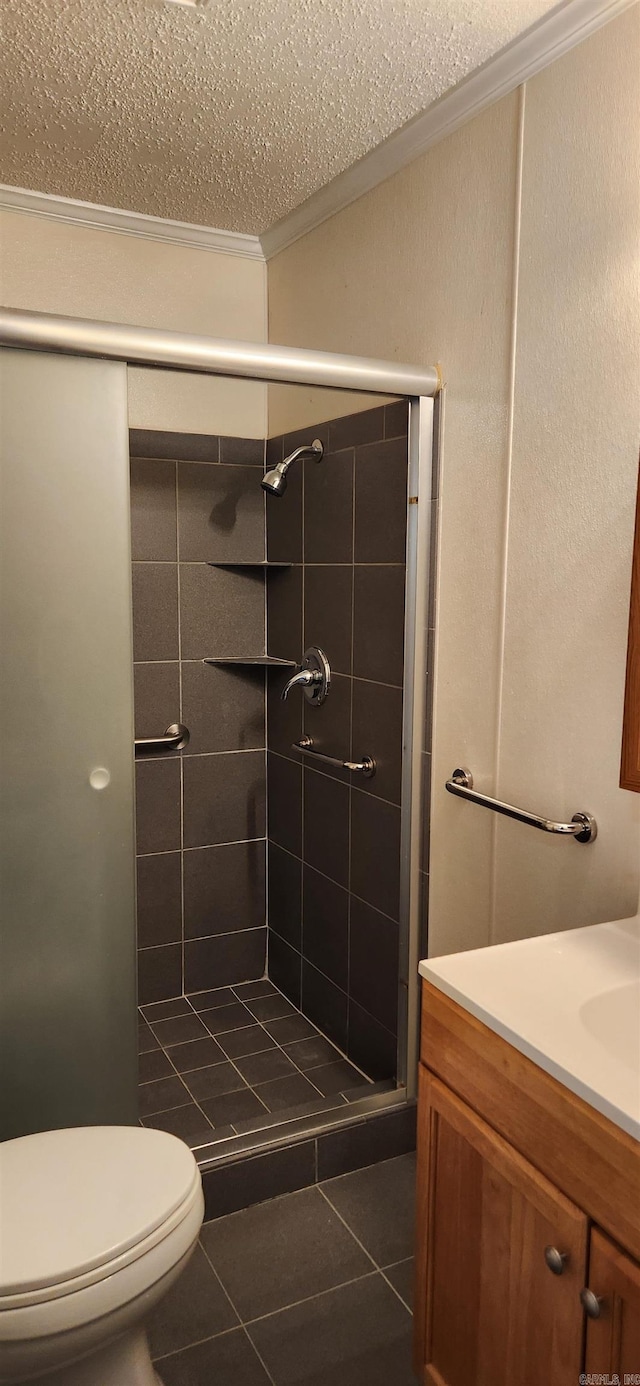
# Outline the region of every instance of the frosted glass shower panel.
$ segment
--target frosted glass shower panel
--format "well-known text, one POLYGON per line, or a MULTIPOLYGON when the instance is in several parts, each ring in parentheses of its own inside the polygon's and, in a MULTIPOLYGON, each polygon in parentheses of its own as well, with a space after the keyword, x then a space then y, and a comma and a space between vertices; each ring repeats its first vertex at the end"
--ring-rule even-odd
POLYGON ((136 1121, 132 675, 126 366, 122 364, 4 349, 0 354, 1 422, 0 501, 1 588, 0 777, 0 885, 1 919, 0 1019, 0 1139, 59 1126, 136 1121))

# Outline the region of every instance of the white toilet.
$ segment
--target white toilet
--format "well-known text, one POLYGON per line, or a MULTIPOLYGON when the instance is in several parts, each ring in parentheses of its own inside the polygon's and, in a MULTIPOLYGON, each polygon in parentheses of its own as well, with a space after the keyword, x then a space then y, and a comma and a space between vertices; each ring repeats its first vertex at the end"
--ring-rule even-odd
POLYGON ((10 1140, 0 1146, 0 1383, 37 1382, 44 1386, 160 1386, 149 1355, 144 1320, 184 1269, 197 1241, 204 1210, 201 1177, 193 1154, 183 1142, 166 1133, 150 1129, 105 1126, 56 1130, 10 1140))

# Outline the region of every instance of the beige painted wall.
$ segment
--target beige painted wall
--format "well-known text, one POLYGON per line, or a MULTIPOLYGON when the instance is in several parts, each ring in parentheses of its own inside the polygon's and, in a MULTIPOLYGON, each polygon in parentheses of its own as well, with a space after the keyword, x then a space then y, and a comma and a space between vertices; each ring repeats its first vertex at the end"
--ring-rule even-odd
MULTIPOLYGON (((260 261, 56 222, 25 214, 5 211, 0 213, 0 278, 2 302, 8 306, 251 341, 266 341, 266 268, 260 261)), ((130 422, 132 426, 264 438, 266 426, 266 387, 261 384, 184 374, 131 369, 129 373, 130 422)))
MULTIPOLYGON (((267 388, 268 401, 267 406, 268 436, 273 437, 318 423, 370 409, 390 401, 396 397, 322 388, 270 384, 267 388)), ((300 345, 310 345, 307 341, 300 345)))
POLYGON ((431 847, 430 939, 435 954, 635 913, 640 885, 640 799, 617 788, 633 520, 638 461, 640 134, 637 118, 640 63, 640 12, 638 5, 394 177, 277 256, 269 265, 269 340, 420 362, 442 361, 447 385, 444 459, 441 489, 431 847), (589 847, 547 837, 447 796, 443 782, 457 764, 469 764, 479 787, 554 817, 589 809, 599 820, 599 838, 589 847))

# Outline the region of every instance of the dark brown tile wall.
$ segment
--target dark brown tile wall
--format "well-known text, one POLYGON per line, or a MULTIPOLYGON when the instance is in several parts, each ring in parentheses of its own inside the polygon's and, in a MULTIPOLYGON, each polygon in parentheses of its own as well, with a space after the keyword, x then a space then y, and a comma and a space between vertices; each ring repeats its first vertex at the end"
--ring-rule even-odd
POLYGON ((265 649, 265 596, 262 570, 206 566, 213 562, 242 564, 263 561, 265 554, 264 501, 256 469, 264 463, 264 441, 136 430, 130 432, 136 736, 161 735, 170 723, 180 719, 190 728, 191 741, 182 755, 136 762, 138 956, 139 998, 142 1004, 262 977, 265 967, 266 937, 265 914, 265 679, 263 670, 213 667, 202 664, 205 656, 256 655, 265 649))
POLYGON ((319 644, 328 655, 333 675, 329 697, 320 709, 310 707, 297 690, 283 706, 279 696, 287 674, 271 673, 268 694, 269 973, 277 986, 367 1073, 377 1079, 396 1075, 401 754, 407 473, 407 405, 398 402, 267 441, 269 466, 301 443, 320 436, 327 450, 321 463, 310 460, 292 469, 285 498, 267 498, 267 551, 269 560, 293 564, 288 570, 268 574, 268 649, 271 654, 298 661, 306 647, 319 644), (304 731, 322 752, 346 758, 372 755, 377 761, 377 775, 369 781, 303 759, 291 747, 304 731))

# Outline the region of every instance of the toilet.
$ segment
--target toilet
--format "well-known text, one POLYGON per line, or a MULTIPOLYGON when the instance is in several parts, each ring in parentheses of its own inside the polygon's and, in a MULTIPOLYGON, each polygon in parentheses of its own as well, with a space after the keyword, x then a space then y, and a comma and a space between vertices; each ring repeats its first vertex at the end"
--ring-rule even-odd
POLYGON ((135 1127, 102 1126, 49 1131, 10 1140, 0 1146, 0 1383, 36 1382, 41 1386, 161 1386, 151 1360, 143 1322, 180 1275, 196 1245, 205 1209, 200 1173, 193 1154, 182 1141, 165 1132, 135 1127))

